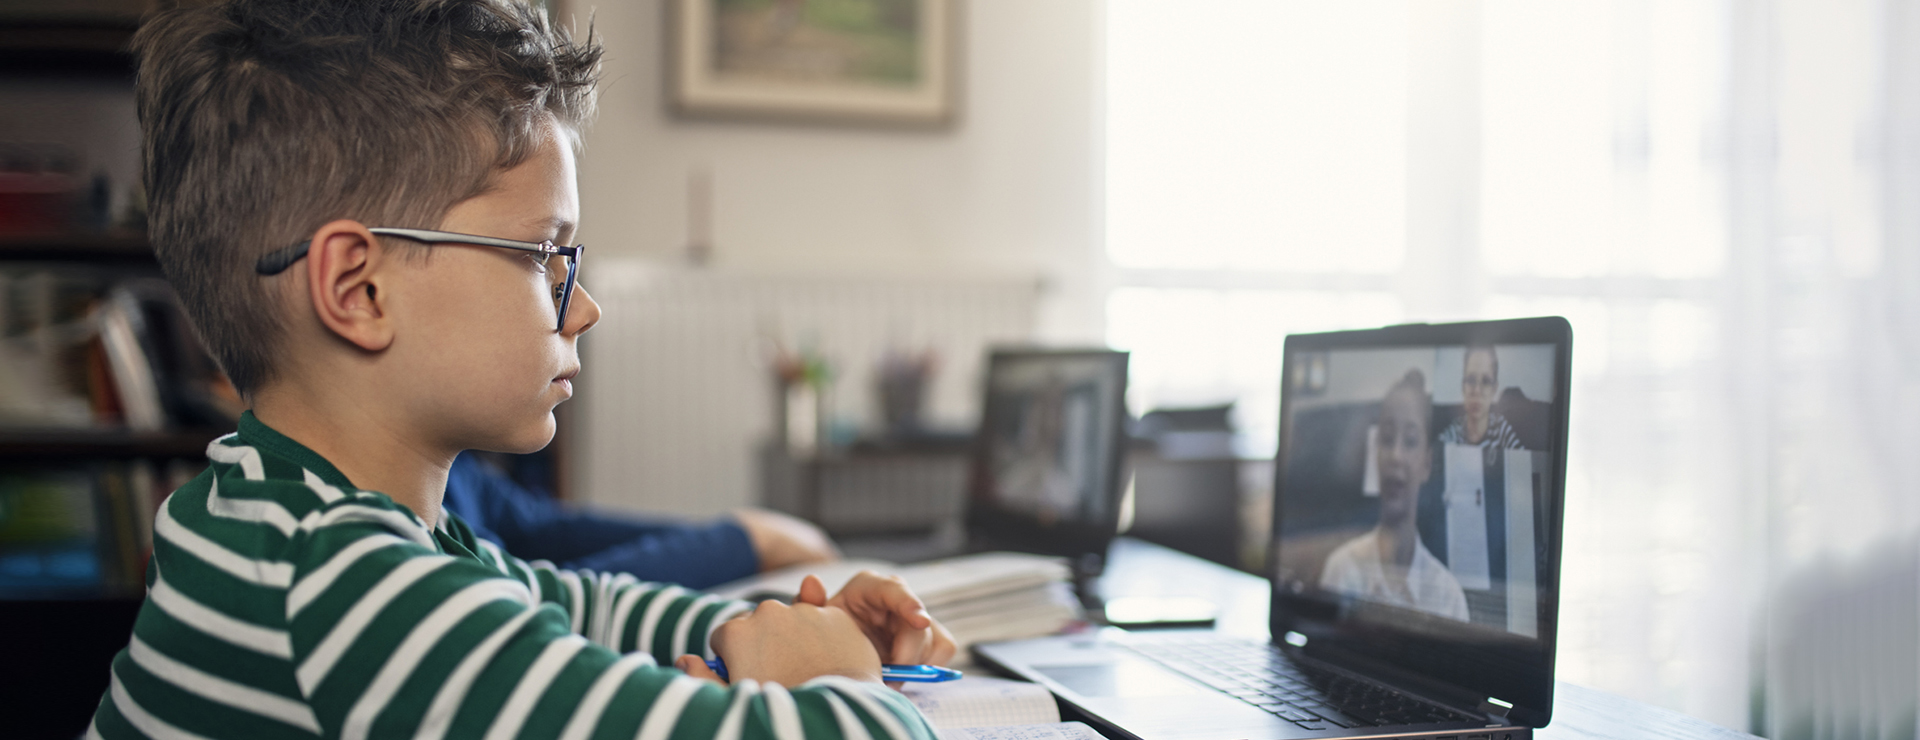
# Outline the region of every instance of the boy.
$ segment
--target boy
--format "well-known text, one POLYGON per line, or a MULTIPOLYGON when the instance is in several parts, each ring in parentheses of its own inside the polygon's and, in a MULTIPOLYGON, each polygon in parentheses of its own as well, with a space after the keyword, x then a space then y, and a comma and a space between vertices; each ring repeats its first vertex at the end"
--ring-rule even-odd
POLYGON ((541 18, 512 0, 238 0, 152 18, 135 40, 153 244, 195 324, 251 407, 236 433, 209 445, 210 470, 171 496, 157 515, 147 598, 88 735, 103 737, 747 737, 927 740, 931 732, 913 706, 878 682, 879 651, 895 662, 942 662, 954 647, 900 583, 865 573, 831 600, 811 578, 795 605, 730 603, 617 575, 530 565, 478 540, 439 504, 449 465, 461 449, 529 451, 545 445, 578 367, 575 340, 599 318, 599 307, 575 283, 579 249, 566 247, 578 213, 572 150, 590 107, 599 50, 548 29, 541 18), (725 658, 735 684, 725 688, 700 658, 725 658))

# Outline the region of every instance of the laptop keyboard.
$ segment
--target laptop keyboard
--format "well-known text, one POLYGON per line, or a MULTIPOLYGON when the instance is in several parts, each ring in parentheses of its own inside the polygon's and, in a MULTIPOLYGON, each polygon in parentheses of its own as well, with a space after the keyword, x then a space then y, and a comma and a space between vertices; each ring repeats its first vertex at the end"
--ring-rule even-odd
POLYGON ((1126 647, 1179 672, 1308 729, 1348 728, 1464 721, 1472 722, 1476 718, 1334 673, 1295 663, 1271 645, 1206 636, 1187 639, 1136 641, 1126 647))

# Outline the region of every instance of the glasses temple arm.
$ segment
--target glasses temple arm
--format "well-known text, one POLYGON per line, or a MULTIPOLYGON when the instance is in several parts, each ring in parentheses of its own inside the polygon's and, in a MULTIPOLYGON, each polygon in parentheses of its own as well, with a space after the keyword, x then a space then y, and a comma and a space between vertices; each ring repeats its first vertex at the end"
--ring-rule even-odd
MULTIPOLYGON (((390 236, 428 243, 439 241, 466 243, 540 253, 557 254, 576 258, 584 245, 571 247, 546 245, 487 237, 425 230, 394 228, 371 228, 370 232, 377 235, 390 236)), ((254 268, 257 274, 267 276, 279 274, 307 255, 312 243, 308 240, 264 255, 257 260, 254 268)))
POLYGON ((310 241, 304 241, 282 249, 276 250, 260 257, 255 264, 255 272, 261 275, 276 275, 286 270, 293 264, 306 256, 310 247, 310 241))

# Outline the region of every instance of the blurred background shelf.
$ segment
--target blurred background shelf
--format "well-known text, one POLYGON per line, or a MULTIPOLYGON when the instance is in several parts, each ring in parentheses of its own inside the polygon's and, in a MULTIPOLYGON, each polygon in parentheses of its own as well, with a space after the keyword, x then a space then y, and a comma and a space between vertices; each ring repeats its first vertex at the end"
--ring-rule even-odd
POLYGON ((211 428, 222 413, 182 414, 183 387, 205 395, 208 378, 183 371, 188 367, 212 368, 194 339, 158 305, 170 302, 145 231, 144 197, 139 188, 139 135, 133 100, 133 58, 128 49, 140 16, 155 6, 147 0, 61 0, 0 3, 0 135, 0 359, 10 426, 0 426, 0 632, 0 714, 4 737, 78 737, 106 687, 109 661, 125 644, 143 593, 153 510, 173 486, 204 469, 206 444, 234 427, 211 428), (153 406, 158 394, 162 411, 137 424, 127 410, 153 406))
POLYGON ((114 17, 100 18, 65 17, 45 15, 19 17, 0 11, 0 73, 46 73, 64 76, 85 75, 131 75, 133 67, 128 45, 138 25, 134 20, 114 17))
POLYGON ((0 236, 0 261, 14 262, 41 261, 76 262, 99 264, 157 265, 151 245, 144 235, 127 233, 0 236))
POLYGON ((115 458, 138 457, 173 458, 198 458, 204 456, 207 445, 216 438, 233 430, 204 428, 153 432, 140 432, 117 429, 0 429, 0 461, 15 462, 22 459, 64 457, 96 457, 115 458))

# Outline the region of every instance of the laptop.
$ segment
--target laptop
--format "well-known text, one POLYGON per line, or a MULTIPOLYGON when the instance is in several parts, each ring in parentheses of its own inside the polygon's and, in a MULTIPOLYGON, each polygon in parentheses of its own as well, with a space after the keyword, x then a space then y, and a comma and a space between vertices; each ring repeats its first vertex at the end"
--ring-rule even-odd
POLYGON ((983 664, 1045 685, 1111 737, 1153 740, 1355 737, 1522 739, 1551 720, 1572 329, 1556 317, 1288 336, 1285 347, 1279 447, 1275 466, 1269 643, 1242 640, 1209 632, 1101 632, 977 646, 974 654, 983 664))
POLYGON ((1114 350, 1002 349, 990 351, 980 421, 970 462, 965 526, 968 551, 1011 550, 1067 557, 1076 571, 1097 576, 1116 531, 1120 514, 1127 418, 1125 404, 1129 353, 1114 350))
POLYGON ((986 359, 980 423, 968 453, 964 514, 931 535, 843 539, 841 548, 849 557, 908 563, 981 552, 1012 551, 1064 557, 1079 581, 1098 575, 1116 531, 1125 483, 1127 352, 1102 349, 991 348, 986 359))

